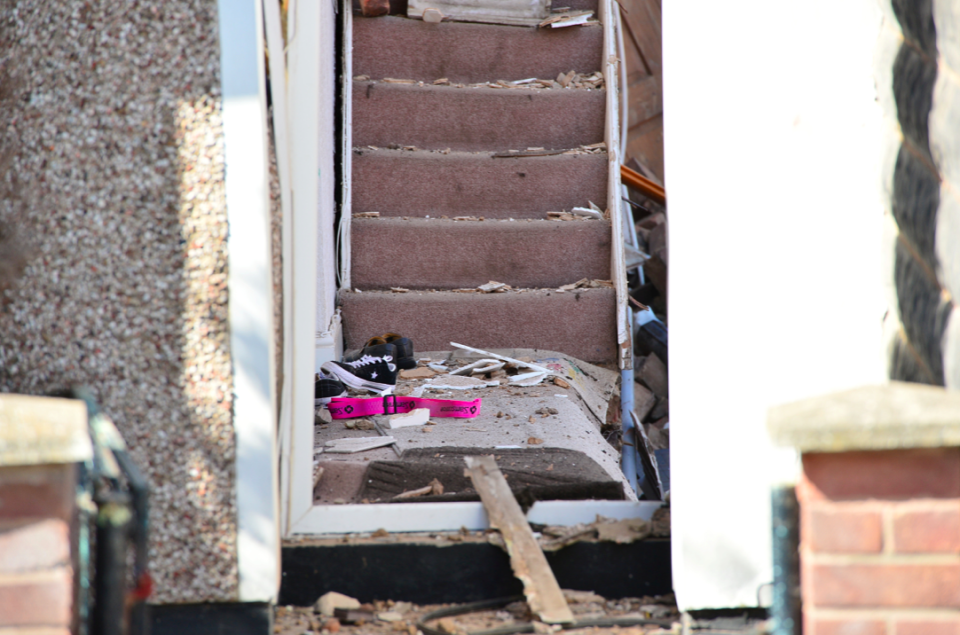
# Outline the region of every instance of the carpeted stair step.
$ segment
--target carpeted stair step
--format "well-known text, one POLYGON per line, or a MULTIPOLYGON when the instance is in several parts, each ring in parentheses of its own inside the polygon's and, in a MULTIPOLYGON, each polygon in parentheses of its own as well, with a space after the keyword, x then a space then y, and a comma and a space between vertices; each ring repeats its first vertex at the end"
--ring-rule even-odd
POLYGON ((584 278, 606 280, 610 278, 611 248, 611 229, 608 221, 596 220, 557 221, 544 220, 522 221, 460 221, 436 219, 416 219, 383 218, 379 219, 354 219, 352 226, 352 285, 361 289, 388 289, 394 287, 413 289, 451 289, 476 287, 493 280, 519 288, 555 288, 584 278))
POLYGON ((483 349, 500 348, 531 348, 557 351, 591 363, 613 363, 617 360, 615 291, 609 288, 575 290, 564 293, 543 289, 484 294, 447 291, 398 293, 387 291, 360 292, 341 290, 339 295, 343 316, 345 349, 359 349, 370 336, 387 332, 398 332, 412 339, 417 350, 449 350, 451 341, 483 349))
POLYGON ((497 151, 538 147, 548 149, 568 149, 604 141, 605 91, 581 89, 496 89, 487 87, 463 88, 444 86, 386 83, 360 81, 353 84, 353 145, 383 147, 406 146, 428 149, 463 151, 497 151))
POLYGON ((586 207, 591 200, 601 207, 605 205, 608 167, 606 154, 564 154, 515 158, 493 158, 493 153, 483 153, 419 151, 355 148, 352 159, 352 213, 379 212, 381 216, 482 216, 488 219, 527 218, 544 219, 549 211, 569 210, 576 206, 586 207))
POLYGON ((353 76, 365 75, 374 80, 386 78, 411 79, 430 82, 444 77, 455 83, 474 83, 500 80, 513 81, 531 78, 552 79, 571 70, 586 74, 601 70, 602 59, 603 31, 600 25, 572 28, 544 29, 459 22, 427 23, 419 20, 393 16, 378 18, 355 17, 353 29, 353 76))

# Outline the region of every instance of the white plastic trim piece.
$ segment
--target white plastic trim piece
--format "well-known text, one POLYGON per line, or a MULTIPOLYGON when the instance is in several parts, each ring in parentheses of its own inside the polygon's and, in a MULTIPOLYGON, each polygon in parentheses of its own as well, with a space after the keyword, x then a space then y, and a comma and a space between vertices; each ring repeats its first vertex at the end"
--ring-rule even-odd
POLYGON ((351 270, 352 198, 352 83, 353 79, 352 62, 353 41, 352 36, 352 11, 344 11, 343 52, 342 106, 343 110, 342 127, 342 172, 342 203, 339 235, 340 239, 339 254, 340 288, 351 289, 351 270))
POLYGON ((608 156, 608 192, 607 205, 611 220, 613 246, 611 252, 611 276, 615 286, 617 301, 617 339, 619 347, 619 358, 621 370, 632 367, 632 354, 630 340, 630 327, 627 314, 628 291, 627 287, 623 229, 620 173, 621 157, 620 113, 618 85, 619 70, 617 65, 624 62, 619 60, 616 34, 614 29, 617 19, 615 0, 601 0, 599 7, 604 33, 604 76, 606 84, 606 122, 605 139, 608 156))
MULTIPOLYGON (((283 43, 282 26, 279 4, 267 1, 264 5, 264 16, 267 45, 269 52, 271 97, 273 101, 273 126, 281 195, 281 250, 283 263, 292 262, 292 201, 290 178, 289 121, 287 106, 286 53, 283 43)), ((283 311, 282 373, 285 380, 280 388, 279 403, 280 488, 281 496, 289 490, 290 470, 290 441, 292 416, 291 385, 289 379, 292 375, 292 266, 282 267, 283 311)), ((280 534, 286 533, 289 522, 286 514, 280 514, 280 534)), ((281 505, 286 509, 286 502, 281 505)))
MULTIPOLYGON (((483 530, 489 527, 486 513, 480 502, 444 502, 440 503, 394 503, 388 504, 316 506, 298 522, 293 534, 335 534, 372 532, 382 529, 392 532, 455 531, 463 527, 472 530, 483 530)), ((537 501, 527 515, 529 520, 536 523, 567 526, 595 521, 597 515, 615 519, 638 518, 649 520, 661 503, 654 501, 537 501)))
POLYGON ((320 165, 317 140, 321 133, 319 115, 321 98, 332 99, 332 92, 321 94, 321 65, 333 66, 333 45, 328 36, 329 47, 323 47, 323 2, 297 2, 287 22, 295 22, 295 37, 288 45, 288 105, 290 126, 298 132, 290 137, 291 183, 293 194, 291 257, 283 266, 291 269, 291 335, 293 343, 290 353, 292 372, 286 379, 291 388, 291 411, 288 458, 289 489, 284 492, 285 536, 312 507, 313 383, 315 349, 311 344, 315 340, 318 309, 318 215, 320 188, 318 176, 320 165))
POLYGON ((222 0, 218 3, 225 148, 225 183, 229 237, 228 242, 230 343, 233 362, 234 396, 234 425, 236 437, 236 501, 238 513, 237 548, 240 601, 274 601, 278 593, 280 574, 277 481, 275 366, 270 231, 270 211, 267 180, 267 118, 263 60, 263 8, 260 0, 222 0))

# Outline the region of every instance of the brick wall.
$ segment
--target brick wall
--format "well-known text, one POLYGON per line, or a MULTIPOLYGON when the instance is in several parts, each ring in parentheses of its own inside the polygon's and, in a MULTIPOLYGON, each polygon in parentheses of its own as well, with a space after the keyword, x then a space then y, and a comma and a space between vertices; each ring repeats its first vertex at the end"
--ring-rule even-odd
POLYGON ((74 465, 56 466, 0 467, 0 632, 24 633, 69 634, 73 613, 73 573, 71 565, 71 545, 70 522, 73 514, 74 486, 74 465))
POLYGON ((796 489, 801 508, 801 558, 805 635, 960 635, 960 447, 904 450, 803 454, 803 475, 796 489))

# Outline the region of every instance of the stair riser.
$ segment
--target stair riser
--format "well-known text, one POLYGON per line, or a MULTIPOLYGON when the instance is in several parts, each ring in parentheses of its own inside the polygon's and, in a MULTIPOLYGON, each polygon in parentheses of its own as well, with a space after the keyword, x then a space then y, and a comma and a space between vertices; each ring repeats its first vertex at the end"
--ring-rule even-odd
POLYGON ((610 279, 611 231, 609 223, 604 221, 484 221, 403 220, 397 219, 355 219, 352 226, 352 284, 359 289, 387 289, 394 287, 413 289, 443 289, 472 288, 494 280, 519 288, 554 288, 582 279, 610 279))
POLYGON ((489 155, 421 153, 385 150, 364 150, 355 151, 352 160, 352 213, 378 211, 383 216, 482 216, 488 219, 527 218, 544 219, 547 211, 569 210, 576 206, 587 206, 590 200, 603 207, 606 197, 607 175, 607 156, 603 154, 561 155, 512 159, 493 158, 489 155))
POLYGON ((346 349, 359 348, 371 336, 387 332, 398 332, 413 339, 415 351, 449 350, 451 341, 479 348, 534 348, 561 352, 592 363, 611 363, 617 360, 615 292, 611 289, 591 289, 573 292, 535 291, 494 294, 466 294, 450 292, 395 293, 371 292, 358 293, 341 291, 345 345, 346 349))
POLYGON ((567 89, 536 90, 526 89, 460 88, 355 82, 353 92, 353 145, 385 147, 394 144, 429 149, 450 149, 456 151, 493 151, 533 147, 564 149, 604 141, 605 90, 567 89))
POLYGON ((384 18, 355 18, 353 30, 353 73, 376 79, 391 78, 420 80, 429 82, 444 77, 455 83, 474 83, 501 80, 512 81, 530 78, 552 79, 571 70, 587 74, 601 70, 603 35, 601 26, 548 29, 538 29, 454 22, 433 24, 393 16, 384 18))

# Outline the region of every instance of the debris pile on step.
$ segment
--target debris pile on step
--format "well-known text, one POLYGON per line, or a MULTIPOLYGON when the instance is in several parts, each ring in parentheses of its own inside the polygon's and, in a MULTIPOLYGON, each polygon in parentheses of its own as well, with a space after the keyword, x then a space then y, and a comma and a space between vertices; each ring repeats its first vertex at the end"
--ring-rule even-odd
MULTIPOLYGON (((354 598, 330 591, 311 606, 277 606, 274 615, 275 635, 331 634, 339 632, 343 635, 398 634, 417 635, 417 623, 425 621, 428 626, 443 633, 468 633, 531 623, 532 615, 528 603, 519 599, 506 605, 444 618, 424 620, 425 616, 443 609, 457 608, 450 605, 419 605, 404 601, 378 600, 362 603, 354 598)), ((633 618, 663 622, 634 627, 622 626, 593 627, 575 632, 596 635, 663 635, 679 632, 681 617, 673 594, 630 598, 608 599, 589 591, 563 589, 562 593, 575 620, 633 618)))
POLYGON ((451 82, 448 78, 444 77, 428 82, 420 80, 387 77, 373 80, 369 75, 355 75, 352 80, 359 82, 424 86, 430 84, 436 86, 448 86, 456 88, 530 89, 571 89, 600 90, 604 89, 604 77, 602 71, 595 71, 591 73, 580 73, 575 70, 571 70, 567 72, 560 72, 556 78, 538 78, 534 77, 512 81, 502 80, 468 83, 451 82))
MULTIPOLYGON (((601 432, 612 408, 618 408, 617 374, 556 353, 524 350, 485 351, 451 342, 455 351, 414 354, 409 339, 390 333, 371 339, 362 350, 346 354, 342 362, 325 362, 315 380, 314 492, 317 503, 417 502, 475 500, 477 495, 463 475, 462 457, 495 453, 505 459, 504 469, 511 477, 511 486, 531 500, 635 498, 620 470, 617 451, 601 432)), ((567 286, 570 290, 608 286, 613 283, 585 279, 567 286)), ((497 292, 500 282, 484 284, 488 292, 497 292)))

